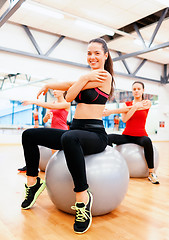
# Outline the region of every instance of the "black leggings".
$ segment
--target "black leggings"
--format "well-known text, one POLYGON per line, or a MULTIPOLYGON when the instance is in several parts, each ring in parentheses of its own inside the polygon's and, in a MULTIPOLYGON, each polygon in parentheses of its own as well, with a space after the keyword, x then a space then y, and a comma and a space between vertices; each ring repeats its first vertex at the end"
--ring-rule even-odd
POLYGON ((139 137, 126 135, 113 134, 109 134, 108 137, 108 145, 112 146, 113 143, 117 145, 125 144, 129 143, 133 143, 138 145, 143 146, 144 150, 145 158, 149 169, 155 168, 154 167, 154 162, 153 149, 152 142, 150 138, 146 136, 139 137))
POLYGON ((107 135, 104 128, 102 120, 88 119, 87 120, 81 119, 75 119, 74 118, 69 130, 63 130, 51 128, 45 128, 29 129, 24 131, 22 137, 22 142, 27 169, 27 176, 38 176, 38 171, 40 155, 38 145, 44 146, 52 149, 59 150, 64 150, 64 152, 68 168, 72 176, 74 183, 75 188, 74 189, 75 192, 80 192, 85 190, 88 188, 84 156, 85 155, 93 154, 101 152, 106 148, 108 141, 107 135))

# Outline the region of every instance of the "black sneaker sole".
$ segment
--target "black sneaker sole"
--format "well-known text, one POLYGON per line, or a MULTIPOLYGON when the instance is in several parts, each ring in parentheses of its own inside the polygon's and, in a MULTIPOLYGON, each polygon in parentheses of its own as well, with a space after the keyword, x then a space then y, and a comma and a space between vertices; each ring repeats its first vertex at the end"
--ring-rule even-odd
POLYGON ((26 170, 22 171, 23 170, 18 170, 19 173, 26 173, 27 171, 26 170))

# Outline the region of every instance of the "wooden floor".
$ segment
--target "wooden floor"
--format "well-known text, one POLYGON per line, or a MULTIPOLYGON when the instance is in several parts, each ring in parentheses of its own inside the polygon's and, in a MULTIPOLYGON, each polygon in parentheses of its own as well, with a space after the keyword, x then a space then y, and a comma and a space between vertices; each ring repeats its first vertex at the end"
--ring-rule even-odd
MULTIPOLYGON (((25 174, 17 174, 17 168, 24 166, 24 159, 21 145, 0 145, 0 167, 1 171, 0 176, 0 240, 70 240, 74 240, 78 239, 83 240, 148 240, 169 240, 169 142, 155 142, 154 144, 159 151, 160 159, 160 164, 157 171, 161 185, 153 185, 146 179, 130 179, 128 192, 121 204, 118 208, 109 214, 98 217, 94 217, 92 225, 88 232, 82 235, 78 235, 73 232, 72 227, 74 220, 74 216, 62 212, 57 210, 49 198, 46 189, 40 196, 32 209, 28 210, 21 210, 20 205, 24 196, 24 184, 26 180, 25 174)), ((40 173, 41 176, 44 180, 44 173, 40 173)))

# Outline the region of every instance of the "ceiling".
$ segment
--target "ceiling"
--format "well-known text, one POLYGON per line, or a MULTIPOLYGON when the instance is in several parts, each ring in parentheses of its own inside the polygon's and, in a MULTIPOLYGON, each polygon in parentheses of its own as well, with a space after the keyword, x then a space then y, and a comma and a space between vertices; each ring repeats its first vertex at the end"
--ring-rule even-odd
MULTIPOLYGON (((98 37, 102 37, 107 41, 109 48, 113 51, 118 52, 117 57, 112 59, 115 61, 122 60, 121 57, 127 58, 133 56, 162 64, 166 67, 169 63, 169 0, 85 0, 4 0, 0 0, 0 28, 2 24, 2 14, 6 11, 8 11, 8 7, 15 3, 18 4, 18 8, 13 8, 13 10, 9 10, 10 16, 5 20, 3 24, 7 22, 27 26, 30 30, 34 29, 55 34, 62 37, 62 36, 80 41, 87 42, 92 39, 98 37)), ((26 86, 30 82, 38 84, 43 80, 35 79, 31 79, 29 76, 18 73, 13 76, 11 74, 1 73, 0 81, 1 85, 9 83, 9 88, 11 88, 11 84, 15 84, 16 78, 19 85, 24 79, 26 86)), ((7 84, 4 88, 8 88, 7 84)))
MULTIPOLYGON (((164 12, 163 12, 169 5, 169 0, 99 0, 32 0, 27 0, 19 7, 15 13, 10 17, 8 21, 19 24, 22 24, 32 28, 68 37, 74 39, 87 42, 92 38, 104 36, 108 43, 110 50, 119 51, 125 54, 141 51, 146 49, 147 45, 144 46, 139 33, 147 44, 152 37, 160 18, 164 12), (138 32, 137 33, 133 26, 135 22, 138 28, 138 32), (114 31, 114 37, 110 36, 110 31, 114 31), (37 12, 39 7, 44 11, 37 12), (88 25, 80 24, 86 21, 88 25), (104 27, 104 30, 100 30, 100 27, 104 27), (59 17, 56 13, 60 13, 59 17)), ((169 42, 169 10, 165 16, 164 20, 161 23, 151 46, 161 45, 163 48, 154 51, 143 52, 139 53, 138 57, 163 64, 169 64, 169 49, 168 45, 164 47, 163 44, 169 42)))

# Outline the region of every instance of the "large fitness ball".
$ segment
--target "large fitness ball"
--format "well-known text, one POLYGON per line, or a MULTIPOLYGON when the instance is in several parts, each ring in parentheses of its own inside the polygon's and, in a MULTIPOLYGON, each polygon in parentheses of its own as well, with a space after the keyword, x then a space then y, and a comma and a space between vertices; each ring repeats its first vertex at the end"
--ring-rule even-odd
MULTIPOLYGON (((102 215, 110 212, 113 210, 121 203, 125 196, 128 188, 129 179, 129 175, 128 168, 126 162, 119 152, 108 145, 103 152, 86 156, 85 157, 87 177, 90 190, 94 197, 92 211, 93 216, 102 215)), ((68 169, 63 151, 59 151, 58 153, 53 155, 48 164, 46 168, 46 178, 47 190, 50 197, 52 201, 58 209, 68 213, 75 214, 75 213, 71 208, 75 203, 75 194, 73 190, 74 186, 73 181, 68 169)))
MULTIPOLYGON (((125 159, 128 166, 130 177, 148 177, 149 172, 148 169, 147 163, 145 159, 144 153, 144 149, 143 147, 136 144, 130 143, 126 144, 122 144, 114 147, 114 149, 118 150, 124 158, 125 159)), ((159 155, 155 147, 153 145, 154 159, 154 169, 156 170, 159 164, 159 155)))
POLYGON ((39 167, 41 171, 45 171, 46 167, 46 166, 52 155, 52 149, 50 149, 46 147, 42 146, 37 146, 39 147, 40 155, 39 167))

